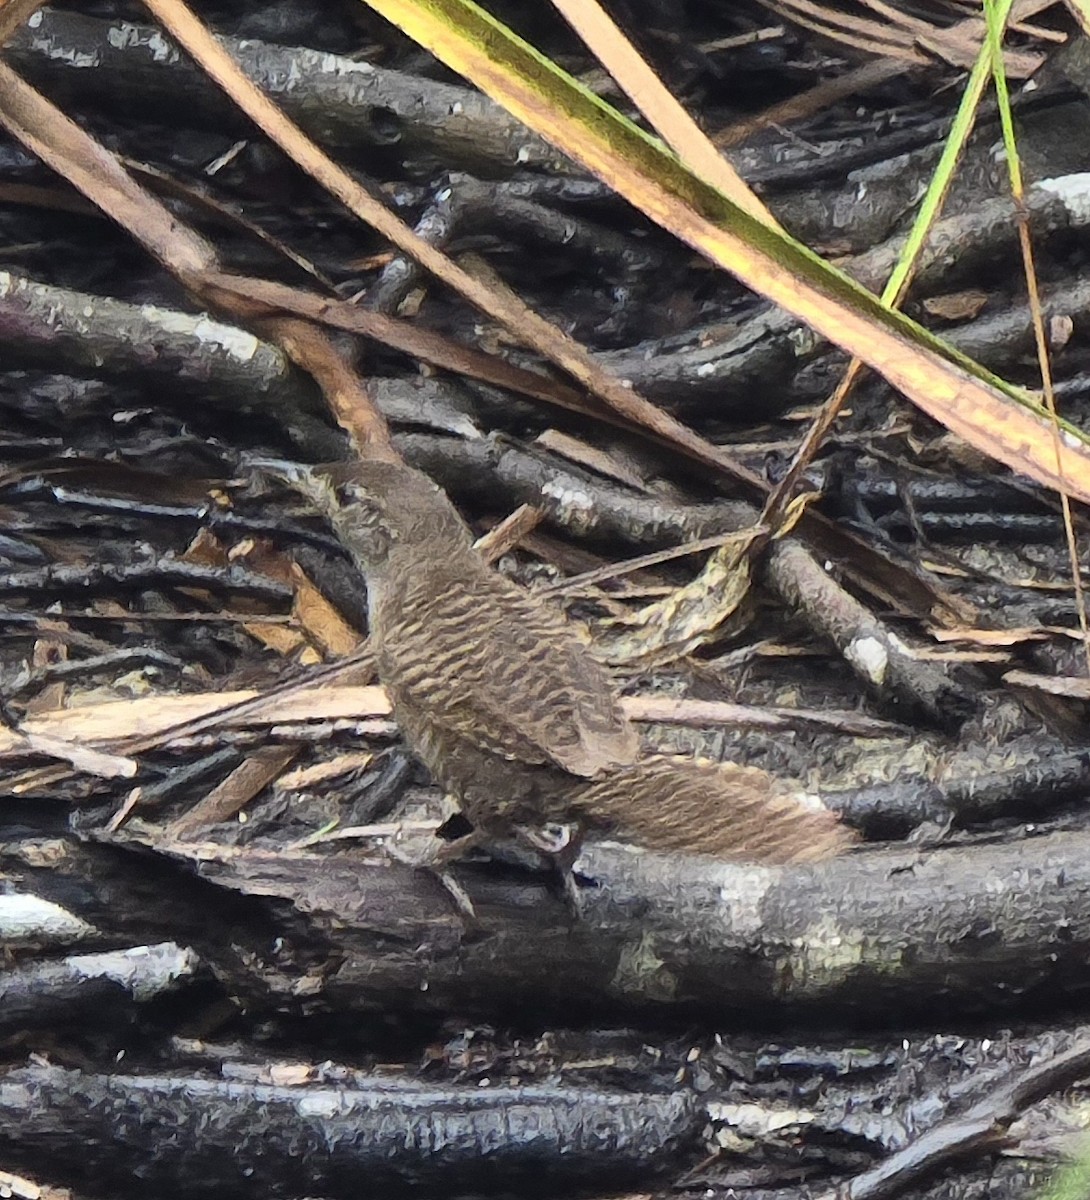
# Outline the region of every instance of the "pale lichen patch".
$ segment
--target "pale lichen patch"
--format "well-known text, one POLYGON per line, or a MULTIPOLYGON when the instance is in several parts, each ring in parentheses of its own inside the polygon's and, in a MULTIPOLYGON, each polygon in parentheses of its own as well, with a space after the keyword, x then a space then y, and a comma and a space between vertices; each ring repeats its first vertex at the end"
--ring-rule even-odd
POLYGON ((153 305, 142 305, 140 311, 144 319, 169 333, 192 337, 205 344, 217 346, 240 362, 249 362, 254 358, 262 344, 254 335, 237 327, 214 320, 206 314, 195 315, 157 307, 153 305))
POLYGON ((50 901, 29 894, 13 893, 0 896, 0 934, 5 942, 33 941, 52 942, 65 942, 78 940, 94 932, 94 928, 77 915, 50 901))
MULTIPOLYGON (((122 50, 144 46, 149 50, 153 61, 162 64, 177 62, 180 57, 177 47, 157 30, 149 31, 145 28, 124 22, 117 22, 111 26, 106 35, 106 39, 115 49, 122 50)), ((79 63, 75 65, 91 65, 79 63)))
POLYGON ((1057 197, 1079 223, 1090 222, 1090 172, 1080 172, 1064 176, 1038 181, 1037 187, 1057 197))
POLYGON ((329 1120, 342 1115, 349 1100, 344 1094, 332 1089, 318 1089, 310 1088, 300 1094, 298 1101, 298 1112, 300 1116, 329 1120))
POLYGON ((318 68, 320 73, 337 77, 347 77, 353 75, 372 75, 376 72, 373 64, 361 59, 355 59, 327 52, 317 55, 318 68))
POLYGON ((638 997, 652 1001, 669 1002, 675 999, 678 985, 677 979, 656 952, 653 937, 647 932, 638 939, 622 945, 610 987, 621 995, 638 997))
POLYGON ((173 942, 79 956, 68 961, 86 978, 105 978, 113 981, 130 992, 137 1001, 146 1002, 155 998, 181 978, 193 975, 199 966, 198 956, 191 949, 184 949, 173 942))
POLYGON ((781 995, 800 989, 809 995, 817 995, 840 986, 863 963, 866 953, 867 942, 862 930, 844 927, 831 916, 826 915, 821 917, 800 936, 791 940, 780 966, 778 988, 781 995))
POLYGON ((877 637, 867 636, 850 641, 844 652, 846 658, 853 667, 876 685, 880 685, 884 683, 889 663, 889 655, 886 645, 877 637))
POLYGON ((542 495, 555 500, 558 506, 558 519, 576 535, 587 534, 592 531, 595 508, 593 499, 588 492, 551 480, 542 487, 542 495))
POLYGON ((724 864, 722 870, 727 877, 719 889, 719 899, 721 907, 721 918, 728 932, 727 936, 745 943, 758 938, 766 920, 763 908, 766 895, 776 882, 778 875, 776 869, 753 865, 724 864))

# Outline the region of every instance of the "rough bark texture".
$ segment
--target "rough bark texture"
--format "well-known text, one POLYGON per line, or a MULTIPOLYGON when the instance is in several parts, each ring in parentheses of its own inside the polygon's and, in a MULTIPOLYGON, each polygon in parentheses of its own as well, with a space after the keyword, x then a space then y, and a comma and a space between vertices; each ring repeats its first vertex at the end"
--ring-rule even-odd
POLYGON ((576 864, 582 915, 574 919, 552 887, 552 877, 493 867, 456 870, 477 911, 484 936, 471 937, 435 879, 401 864, 343 854, 202 852, 203 888, 161 855, 94 847, 11 848, 4 858, 11 876, 50 899, 79 895, 78 915, 99 928, 103 939, 185 937, 244 994, 272 1004, 316 1003, 341 1010, 471 1014, 484 1020, 519 1015, 570 1020, 574 1008, 614 1016, 700 1014, 721 1023, 835 1019, 875 1026, 1078 1001, 1090 988, 1090 834, 1063 834, 1011 844, 900 851, 862 850, 832 862, 779 868, 750 867, 644 853, 606 845, 588 847, 576 864))

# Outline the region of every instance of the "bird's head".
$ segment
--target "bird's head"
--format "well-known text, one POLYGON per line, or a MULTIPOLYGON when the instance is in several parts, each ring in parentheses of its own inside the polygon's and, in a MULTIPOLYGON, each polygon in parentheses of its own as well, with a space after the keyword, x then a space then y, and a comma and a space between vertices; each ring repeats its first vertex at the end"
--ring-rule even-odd
POLYGON ((432 539, 447 552, 470 545, 470 532, 444 493, 425 475, 401 463, 384 460, 365 460, 312 467, 283 461, 253 460, 251 464, 258 472, 280 479, 306 497, 330 522, 341 541, 360 569, 371 575, 382 571, 390 561, 432 539))

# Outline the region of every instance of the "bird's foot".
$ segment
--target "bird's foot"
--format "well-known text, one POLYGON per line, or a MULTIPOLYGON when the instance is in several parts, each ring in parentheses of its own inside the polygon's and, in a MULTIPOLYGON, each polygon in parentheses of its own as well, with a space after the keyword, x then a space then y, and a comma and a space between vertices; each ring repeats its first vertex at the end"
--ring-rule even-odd
POLYGON ((462 859, 473 850, 478 848, 484 844, 484 839, 478 830, 475 829, 469 833, 449 841, 442 841, 441 845, 435 848, 431 860, 434 865, 445 866, 462 859))
POLYGON ((449 869, 449 864, 461 857, 476 844, 475 834, 470 834, 445 845, 425 855, 409 855, 392 845, 386 847, 390 857, 427 875, 440 885, 450 900, 463 925, 464 932, 468 940, 476 940, 486 934, 468 894, 449 869))
POLYGON ((574 875, 573 867, 582 846, 583 839, 581 831, 573 825, 550 825, 543 827, 516 826, 516 831, 520 839, 534 851, 545 856, 553 866, 565 905, 574 923, 580 921, 584 915, 580 891, 574 875))

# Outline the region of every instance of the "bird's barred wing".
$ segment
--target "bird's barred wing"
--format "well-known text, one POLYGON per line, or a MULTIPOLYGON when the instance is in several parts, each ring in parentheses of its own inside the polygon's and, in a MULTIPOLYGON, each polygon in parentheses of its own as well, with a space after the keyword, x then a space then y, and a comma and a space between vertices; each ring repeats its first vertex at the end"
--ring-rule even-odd
POLYGON ((530 764, 554 764, 581 777, 592 778, 607 769, 634 761, 638 751, 638 735, 621 711, 611 682, 561 613, 484 567, 471 588, 438 585, 433 571, 410 585, 398 600, 396 613, 383 620, 378 659, 379 672, 394 697, 426 713, 428 722, 448 726, 489 752, 530 764))

